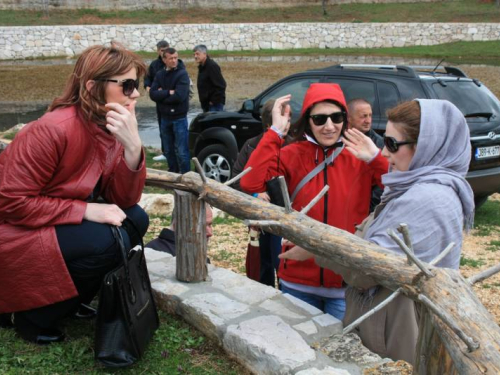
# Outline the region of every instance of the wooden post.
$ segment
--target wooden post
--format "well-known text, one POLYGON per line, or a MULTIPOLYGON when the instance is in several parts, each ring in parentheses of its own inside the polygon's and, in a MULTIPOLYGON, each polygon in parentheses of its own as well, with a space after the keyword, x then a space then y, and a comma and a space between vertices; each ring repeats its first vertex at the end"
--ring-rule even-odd
POLYGON ((177 254, 176 258, 176 277, 179 281, 188 282, 201 282, 206 280, 208 272, 206 263, 207 255, 206 220, 205 201, 197 199, 195 195, 186 191, 175 190, 175 207, 174 211, 175 233, 176 250, 177 254))

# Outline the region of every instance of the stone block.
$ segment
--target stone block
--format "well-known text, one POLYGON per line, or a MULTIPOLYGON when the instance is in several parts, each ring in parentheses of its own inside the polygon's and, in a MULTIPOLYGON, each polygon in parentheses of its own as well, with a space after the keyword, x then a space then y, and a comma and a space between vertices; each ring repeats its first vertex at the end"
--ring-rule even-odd
POLYGON ((384 360, 376 354, 371 352, 365 347, 363 346, 360 338, 356 335, 352 333, 344 335, 336 335, 324 340, 320 345, 320 350, 333 360, 340 363, 345 362, 353 363, 361 367, 374 366, 389 360, 384 360))
POLYGON ((218 293, 206 293, 193 296, 183 301, 179 306, 179 314, 187 321, 208 336, 217 340, 221 340, 226 327, 226 322, 250 312, 248 305, 238 302, 218 293))
POLYGON ((163 216, 167 216, 171 215, 174 207, 174 198, 172 194, 142 194, 139 204, 149 215, 163 216))
POLYGON ((293 319, 305 319, 305 316, 301 315, 298 314, 285 307, 283 304, 278 301, 271 300, 267 300, 262 303, 259 306, 264 309, 274 314, 279 315, 282 317, 293 319))
POLYGON ((248 304, 253 304, 260 303, 277 295, 280 293, 277 289, 261 284, 246 277, 225 269, 218 268, 209 274, 212 279, 212 286, 223 291, 231 296, 231 297, 248 304))
POLYGON ((287 374, 299 367, 304 365, 308 362, 316 359, 316 355, 313 349, 311 349, 301 336, 280 318, 276 316, 263 316, 245 321, 238 324, 229 326, 223 340, 223 345, 226 351, 237 357, 244 357, 246 360, 246 365, 253 371, 259 374, 287 374))
POLYGON ((341 327, 339 328, 342 329, 342 323, 340 320, 329 314, 324 314, 322 315, 313 317, 313 321, 321 327, 323 328, 335 326, 341 327))
POLYGON ((171 259, 174 257, 170 254, 165 252, 158 251, 147 247, 145 247, 145 256, 148 263, 152 261, 163 259, 171 259))
POLYGON ((176 266, 175 262, 171 262, 163 261, 167 259, 161 259, 163 260, 152 261, 147 263, 148 270, 150 274, 152 273, 157 275, 168 279, 175 280, 176 266))
POLYGON ((293 326, 293 328, 306 334, 307 335, 314 335, 318 333, 317 327, 316 326, 312 320, 306 322, 298 324, 293 326))
POLYGON ((300 371, 295 374, 297 375, 349 375, 351 374, 347 370, 335 368, 328 366, 320 370, 316 368, 312 368, 305 370, 300 371))
POLYGON ((293 304, 311 315, 316 315, 323 314, 323 312, 315 307, 291 295, 286 293, 282 295, 284 296, 283 297, 287 299, 293 304))

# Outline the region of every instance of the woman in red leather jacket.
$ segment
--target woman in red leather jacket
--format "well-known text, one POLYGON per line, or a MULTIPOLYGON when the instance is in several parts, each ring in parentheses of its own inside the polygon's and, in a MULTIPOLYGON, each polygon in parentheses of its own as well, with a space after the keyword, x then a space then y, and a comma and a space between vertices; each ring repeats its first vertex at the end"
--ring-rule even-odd
MULTIPOLYGON (((309 203, 327 184, 330 188, 328 193, 308 212, 308 216, 327 224, 354 233, 356 224, 360 224, 368 214, 372 186, 376 184, 381 185, 381 175, 387 172, 388 168, 387 160, 381 156, 380 151, 370 139, 356 130, 347 130, 347 107, 342 90, 337 84, 317 83, 311 85, 305 96, 299 120, 291 126, 290 134, 295 142, 279 150, 289 129, 290 95, 278 98, 273 109, 273 126, 263 137, 257 148, 252 154, 245 168, 252 167, 251 171, 242 178, 240 187, 249 192, 264 192, 266 182, 275 176, 284 175, 289 192, 293 198, 292 207, 299 211, 309 203), (299 188, 303 179, 318 166, 321 166, 309 181, 299 188), (348 141, 344 135, 357 138, 356 145, 348 141), (333 158, 333 162, 323 163, 328 158, 333 158)), ((279 275, 282 291, 291 294, 342 320, 345 310, 345 290, 341 276, 316 265, 313 258, 305 261, 285 260, 280 262, 279 275)), ((282 252, 291 247, 284 245, 282 252)))
POLYGON ((148 217, 138 204, 145 181, 145 161, 135 115, 138 79, 145 71, 145 66, 140 57, 114 43, 111 47, 93 46, 83 52, 67 82, 63 95, 55 99, 44 116, 24 127, 0 157, 0 323, 4 326, 14 325, 19 335, 29 341, 42 344, 63 340, 65 335, 56 328, 60 319, 71 314, 83 317, 92 317, 96 311, 85 307, 95 295, 105 274, 116 266, 121 258, 109 225, 118 225, 128 246, 133 246, 147 230, 148 217), (133 220, 138 231, 125 221, 126 216, 133 220))

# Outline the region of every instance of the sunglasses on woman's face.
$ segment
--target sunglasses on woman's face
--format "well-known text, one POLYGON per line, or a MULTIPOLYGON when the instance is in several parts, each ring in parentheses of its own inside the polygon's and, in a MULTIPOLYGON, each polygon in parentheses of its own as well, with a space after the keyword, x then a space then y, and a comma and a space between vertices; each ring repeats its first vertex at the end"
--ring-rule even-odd
POLYGON ((125 96, 129 96, 133 94, 134 90, 139 88, 139 79, 136 80, 132 79, 117 80, 115 79, 97 79, 96 81, 110 82, 114 82, 120 84, 118 85, 122 86, 123 93, 125 96))
POLYGON ((413 141, 398 141, 393 137, 388 137, 384 136, 383 138, 385 147, 386 147, 388 151, 392 153, 396 153, 399 149, 399 146, 404 145, 410 144, 414 144, 417 142, 413 141))
POLYGON ((344 112, 333 112, 335 113, 327 114, 317 114, 308 116, 312 119, 314 125, 318 126, 322 126, 326 123, 328 118, 330 118, 332 122, 337 124, 342 123, 344 122, 345 118, 346 117, 344 112))

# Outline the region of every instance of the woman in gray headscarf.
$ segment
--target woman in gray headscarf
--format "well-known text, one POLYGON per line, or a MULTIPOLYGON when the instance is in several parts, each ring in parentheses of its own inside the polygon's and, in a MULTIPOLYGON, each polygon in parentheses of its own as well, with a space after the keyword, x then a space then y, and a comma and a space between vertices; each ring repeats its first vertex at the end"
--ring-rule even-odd
MULTIPOLYGON (((389 173, 381 177, 385 188, 381 203, 359 228, 356 234, 391 251, 403 254, 399 247, 387 234, 387 229, 395 229, 402 223, 406 223, 409 229, 415 254, 421 260, 429 262, 452 242, 456 244, 453 250, 439 262, 436 266, 459 269, 463 229, 471 229, 474 213, 473 193, 465 178, 470 161, 471 152, 468 126, 461 112, 450 102, 442 100, 416 100, 403 103, 388 112, 388 122, 384 139, 385 146, 382 153, 390 161, 389 173)), ((391 303, 358 326, 355 331, 361 338, 365 346, 384 357, 415 363, 415 351, 418 333, 417 319, 413 301, 401 295, 391 303)), ((350 287, 346 295, 347 310, 344 320, 346 326, 387 298, 393 292, 375 283, 373 279, 347 269, 318 256, 315 261, 321 266, 329 268, 342 275, 350 287)), ((304 259, 309 256, 304 251, 282 255, 295 259, 304 259)), ((357 143, 356 139, 351 138, 350 142, 357 143)))

